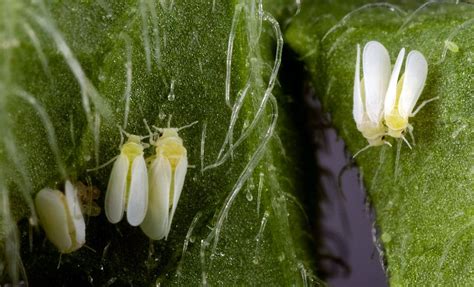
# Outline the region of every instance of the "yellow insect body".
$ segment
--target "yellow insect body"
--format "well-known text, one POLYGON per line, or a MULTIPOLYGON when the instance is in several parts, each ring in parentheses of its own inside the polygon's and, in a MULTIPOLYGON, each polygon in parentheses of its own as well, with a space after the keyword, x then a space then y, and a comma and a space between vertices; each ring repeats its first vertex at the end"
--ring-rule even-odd
POLYGON ((408 119, 416 114, 418 110, 431 100, 423 102, 416 111, 413 112, 414 107, 422 91, 427 77, 428 67, 427 61, 420 52, 413 50, 408 54, 405 66, 405 73, 399 78, 400 71, 403 63, 405 52, 404 47, 398 55, 391 77, 386 96, 384 106, 384 115, 385 123, 388 129, 387 134, 395 138, 404 138, 404 134, 407 129, 410 133, 412 129, 408 119))
POLYGON ((85 225, 84 218, 81 211, 81 204, 77 196, 77 189, 68 181, 65 182, 65 194, 59 191, 48 188, 43 189, 35 196, 35 204, 41 225, 45 231, 46 235, 51 242, 58 248, 61 253, 69 253, 78 249, 84 245, 85 241, 85 225))
POLYGON ((408 117, 402 117, 398 109, 399 107, 400 94, 404 76, 398 82, 397 88, 397 92, 396 100, 392 107, 388 113, 384 115, 385 122, 388 127, 388 134, 393 137, 399 138, 402 136, 402 132, 407 128, 409 124, 408 121, 408 117))
POLYGON ((172 128, 161 129, 162 134, 156 142, 152 143, 155 147, 155 154, 147 159, 149 166, 148 176, 150 192, 149 197, 149 206, 144 220, 140 226, 144 233, 153 240, 159 240, 168 236, 171 226, 172 221, 182 190, 188 166, 187 153, 182 140, 178 134, 178 129, 172 128))

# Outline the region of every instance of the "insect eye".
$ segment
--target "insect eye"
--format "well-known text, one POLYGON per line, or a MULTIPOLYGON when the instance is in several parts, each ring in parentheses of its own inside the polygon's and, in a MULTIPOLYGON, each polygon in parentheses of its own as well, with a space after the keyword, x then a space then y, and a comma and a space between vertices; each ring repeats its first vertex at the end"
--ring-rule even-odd
POLYGON ((161 132, 159 132, 153 136, 153 140, 156 141, 161 137, 162 137, 163 133, 161 132))

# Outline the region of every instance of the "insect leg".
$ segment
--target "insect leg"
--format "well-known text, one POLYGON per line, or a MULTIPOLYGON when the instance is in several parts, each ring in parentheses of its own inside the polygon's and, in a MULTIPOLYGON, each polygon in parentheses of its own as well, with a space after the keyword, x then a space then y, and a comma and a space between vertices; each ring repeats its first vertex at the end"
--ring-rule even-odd
POLYGON ((412 147, 408 141, 405 137, 405 136, 402 135, 401 137, 406 144, 407 144, 410 149, 412 149, 412 147))
POLYGON ((435 100, 438 100, 439 99, 439 95, 438 97, 436 97, 423 101, 415 110, 411 115, 411 117, 415 116, 425 105, 435 100))
POLYGON ((412 140, 413 144, 413 146, 416 145, 415 140, 413 133, 413 129, 414 129, 412 125, 410 124, 408 124, 407 129, 410 136, 412 140))
POLYGON ((370 144, 366 146, 358 151, 354 154, 353 159, 354 159, 362 152, 366 150, 372 146, 370 144))

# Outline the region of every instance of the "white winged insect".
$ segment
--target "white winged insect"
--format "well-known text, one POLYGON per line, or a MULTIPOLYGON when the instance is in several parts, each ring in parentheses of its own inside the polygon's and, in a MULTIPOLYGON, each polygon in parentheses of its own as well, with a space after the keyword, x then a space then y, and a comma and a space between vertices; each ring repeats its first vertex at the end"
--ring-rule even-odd
POLYGON ((383 113, 384 101, 390 77, 390 58, 388 52, 382 44, 376 41, 370 41, 365 45, 362 58, 363 70, 363 79, 360 79, 360 46, 357 44, 357 54, 354 83, 353 106, 353 116, 358 129, 367 140, 369 144, 354 155, 354 157, 369 147, 386 144, 391 145, 383 139, 386 135, 386 128, 383 123, 383 113))
POLYGON ((437 98, 430 99, 425 101, 413 112, 414 107, 423 90, 427 76, 428 66, 426 59, 419 51, 413 50, 408 54, 405 66, 405 73, 399 78, 400 71, 402 66, 406 50, 402 48, 397 58, 391 77, 387 91, 384 107, 384 115, 385 123, 388 128, 388 135, 397 138, 401 138, 410 146, 404 136, 405 130, 412 134, 413 127, 408 123, 408 118, 414 116, 423 106, 437 98))
POLYGON ((156 141, 151 140, 151 144, 155 147, 155 154, 147 159, 149 167, 148 177, 150 190, 149 199, 149 206, 144 220, 140 226, 142 230, 147 236, 153 240, 159 240, 167 237, 170 231, 173 218, 182 190, 188 166, 187 151, 183 144, 183 140, 178 136, 178 131, 191 126, 197 122, 181 128, 169 128, 157 129, 161 134, 156 141))
POLYGON ((35 204, 41 225, 45 231, 47 238, 58 248, 61 253, 69 253, 78 249, 84 245, 85 241, 85 223, 83 215, 81 211, 81 204, 77 195, 77 189, 72 185, 70 181, 66 181, 65 186, 65 193, 55 190, 49 188, 45 188, 38 192, 35 198, 35 204))
POLYGON ((125 211, 127 214, 127 220, 131 226, 137 226, 141 224, 145 216, 148 205, 148 185, 147 168, 144 156, 144 149, 146 146, 140 141, 144 138, 134 135, 128 134, 121 130, 129 139, 120 147, 120 155, 116 158, 111 172, 105 197, 105 214, 110 223, 118 223, 123 217, 125 211))

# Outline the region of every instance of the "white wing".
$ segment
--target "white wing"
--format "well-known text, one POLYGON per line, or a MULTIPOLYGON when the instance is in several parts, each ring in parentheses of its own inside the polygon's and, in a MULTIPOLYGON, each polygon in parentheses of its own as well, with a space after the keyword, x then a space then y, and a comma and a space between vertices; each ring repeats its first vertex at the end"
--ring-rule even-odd
POLYGON ((426 60, 420 52, 413 50, 408 54, 406 63, 404 80, 399 102, 399 112, 402 117, 406 118, 410 116, 417 101, 423 89, 426 80, 428 69, 428 65, 426 60))
POLYGON ((67 180, 65 184, 65 192, 69 215, 72 220, 73 226, 70 227, 74 228, 74 232, 69 233, 75 235, 74 242, 75 246, 71 246, 75 249, 74 250, 80 247, 84 244, 86 240, 85 235, 85 223, 83 215, 81 209, 81 205, 79 200, 77 196, 77 189, 72 185, 70 181, 67 180))
POLYGON ((182 156, 177 165, 174 175, 174 182, 173 180, 174 185, 172 188, 174 189, 173 196, 173 202, 172 204, 169 218, 168 229, 166 233, 166 237, 167 237, 170 231, 173 218, 183 187, 185 178, 187 172, 188 164, 187 156, 185 155, 183 156, 182 156))
POLYGON ((353 116, 356 123, 358 125, 362 123, 364 112, 364 106, 361 92, 360 81, 361 81, 360 76, 360 47, 361 46, 357 45, 357 53, 356 64, 354 81, 353 102, 353 116))
POLYGON ((377 124, 380 122, 382 114, 385 96, 390 76, 390 58, 388 52, 382 44, 376 41, 370 41, 365 45, 363 53, 363 72, 365 91, 365 101, 366 112, 369 118, 372 122, 377 124))
POLYGON ((131 178, 128 198, 127 209, 127 219, 130 225, 135 226, 141 224, 146 214, 147 209, 148 205, 148 180, 147 169, 145 161, 143 154, 135 157, 133 161, 131 173, 131 178))
POLYGON ((72 241, 69 234, 68 221, 68 215, 64 203, 63 194, 58 191, 46 188, 37 193, 35 200, 35 204, 40 221, 41 224, 49 240, 58 248, 61 253, 66 253, 72 246, 72 241))
POLYGON ((149 204, 145 218, 140 226, 143 232, 150 238, 154 240, 159 240, 165 237, 167 233, 170 200, 169 198, 171 190, 171 166, 167 158, 157 157, 149 169, 149 204))
POLYGON ((390 114, 396 102, 397 93, 397 89, 400 71, 402 66, 405 54, 405 48, 402 48, 400 51, 393 69, 387 91, 385 99, 384 107, 384 111, 385 115, 386 115, 390 114))
POLYGON ((105 200, 105 212, 108 220, 112 223, 118 223, 122 219, 124 211, 125 205, 125 199, 127 183, 127 177, 129 166, 129 161, 126 155, 120 154, 113 166, 110 177, 106 193, 105 200))

